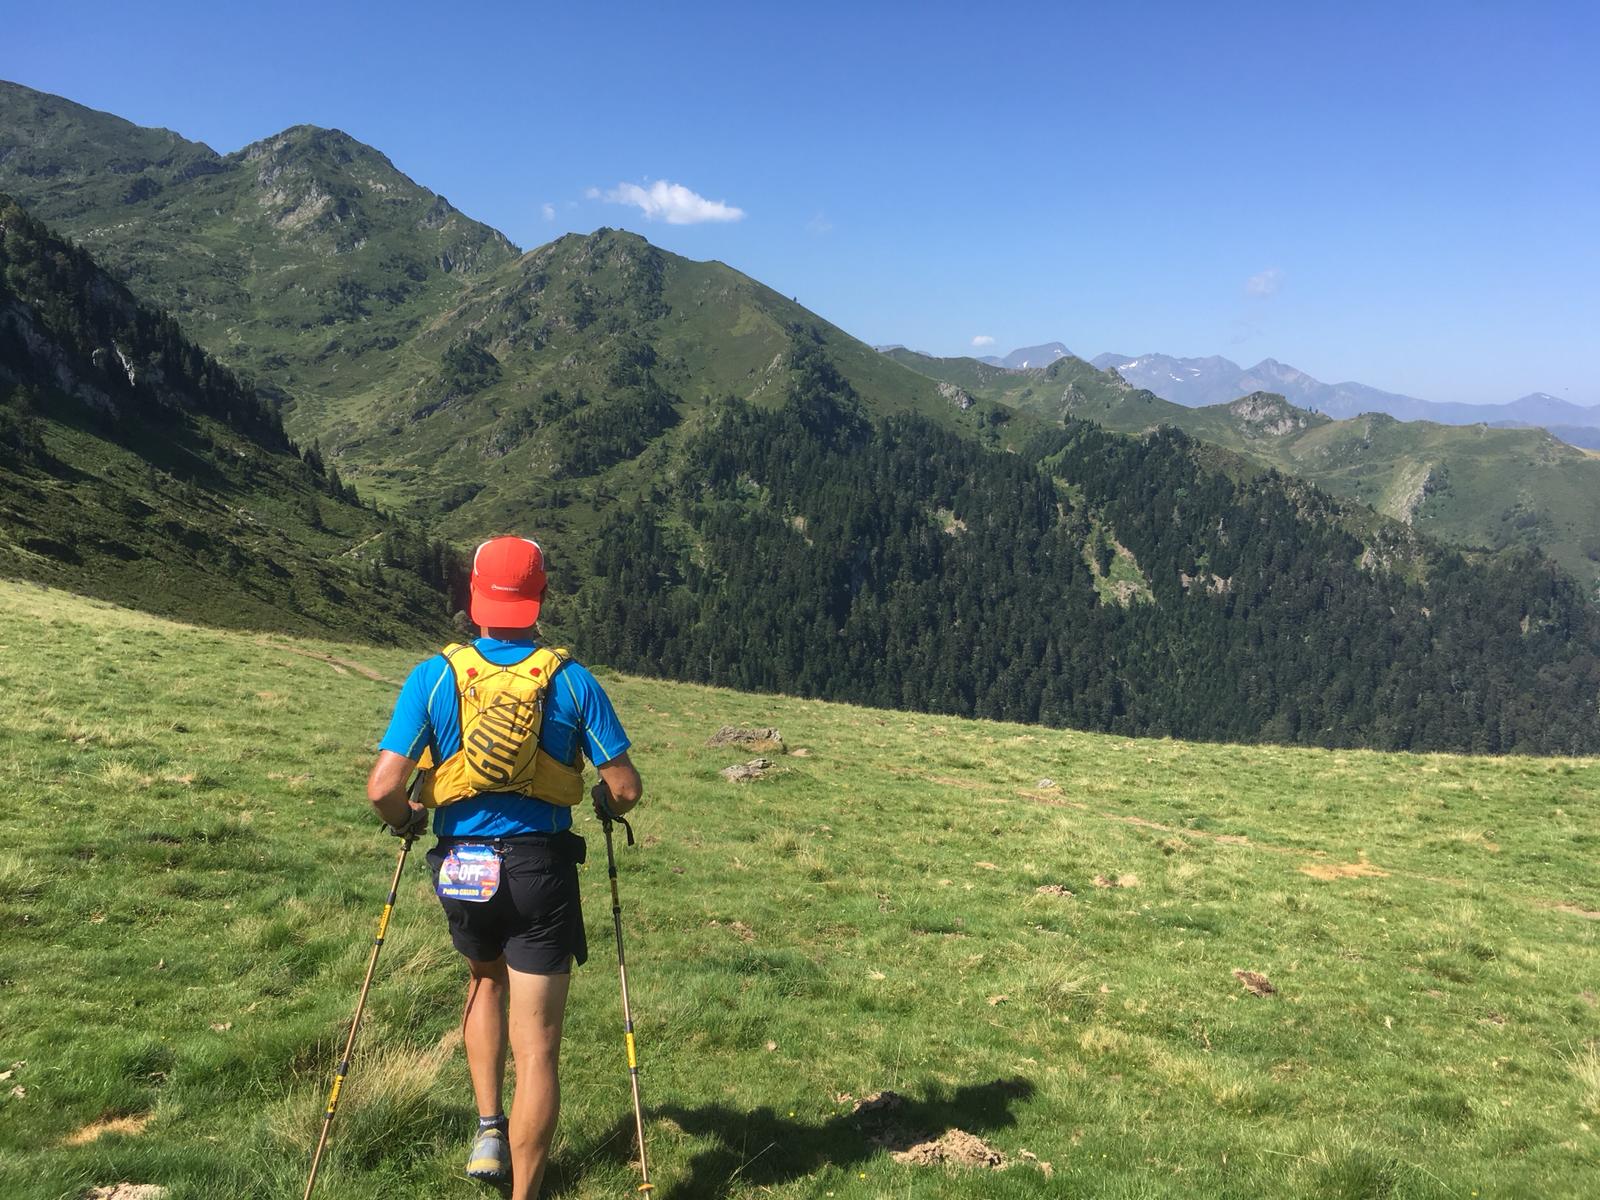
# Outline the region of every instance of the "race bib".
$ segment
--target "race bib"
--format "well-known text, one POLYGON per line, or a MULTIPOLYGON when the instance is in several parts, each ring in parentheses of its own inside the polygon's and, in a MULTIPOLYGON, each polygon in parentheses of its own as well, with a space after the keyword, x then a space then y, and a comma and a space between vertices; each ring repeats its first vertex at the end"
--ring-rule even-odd
POLYGON ((500 880, 501 859, 491 846, 466 844, 451 848, 439 869, 436 891, 439 897, 471 902, 487 902, 496 894, 500 880))

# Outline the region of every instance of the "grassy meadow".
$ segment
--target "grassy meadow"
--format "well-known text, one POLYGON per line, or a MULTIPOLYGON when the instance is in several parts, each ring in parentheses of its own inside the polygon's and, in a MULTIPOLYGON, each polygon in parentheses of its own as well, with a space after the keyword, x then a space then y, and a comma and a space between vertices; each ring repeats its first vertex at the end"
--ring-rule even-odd
MULTIPOLYGON (((623 903, 657 1197, 1580 1197, 1600 1180, 1600 762, 1288 750, 1132 740, 840 706, 613 676, 600 671, 629 729, 648 793, 622 866, 623 903), (959 1128, 1006 1157, 1004 1170, 898 1162, 886 1147, 959 1128), (779 727, 785 743, 766 779, 734 785, 717 771, 754 753, 704 744, 726 724, 779 727), (854 1102, 890 1088, 900 1106, 853 1116, 854 1102), (1264 975, 1274 992, 1256 996, 1234 972, 1264 975)), ((297 1197, 398 844, 377 830, 361 782, 410 653, 189 627, 28 584, 0 582, 0 754, 8 794, 0 819, 0 1195, 10 1200, 73 1200, 119 1180, 166 1185, 170 1197, 297 1197)), ((419 860, 409 866, 318 1195, 352 1200, 493 1195, 459 1175, 474 1117, 458 1033, 462 977, 419 860)), ((600 835, 585 813, 590 960, 575 983, 564 1058, 565 1107, 547 1194, 575 1200, 632 1193, 630 1116, 600 835)))

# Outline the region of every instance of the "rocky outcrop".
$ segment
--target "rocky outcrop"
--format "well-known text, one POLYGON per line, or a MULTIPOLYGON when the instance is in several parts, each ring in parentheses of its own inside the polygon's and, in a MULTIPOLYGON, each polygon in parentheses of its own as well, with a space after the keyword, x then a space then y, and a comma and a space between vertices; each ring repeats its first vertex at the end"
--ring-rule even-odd
POLYGON ((973 397, 963 389, 952 383, 940 381, 937 385, 938 394, 947 401, 963 412, 969 410, 975 402, 973 397))
POLYGON ((1229 414, 1238 422, 1246 436, 1280 437, 1300 432, 1310 426, 1315 419, 1313 415, 1290 404, 1283 396, 1265 392, 1256 392, 1228 404, 1229 414))

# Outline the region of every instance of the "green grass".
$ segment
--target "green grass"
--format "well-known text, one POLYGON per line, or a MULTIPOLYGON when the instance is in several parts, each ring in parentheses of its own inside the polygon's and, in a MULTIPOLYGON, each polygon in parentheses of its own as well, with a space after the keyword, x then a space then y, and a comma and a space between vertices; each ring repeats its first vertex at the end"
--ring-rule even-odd
MULTIPOLYGON (((1579 1197, 1590 1193, 1600 1157, 1597 761, 1382 755, 1136 741, 720 691, 602 674, 631 732, 648 793, 621 885, 657 1196, 835 1197, 1579 1197), (900 1165, 866 1138, 847 1101, 887 1087, 908 1098, 907 1125, 976 1133, 1014 1162, 1002 1173, 900 1165), (703 745, 720 725, 778 725, 788 747, 768 779, 732 786, 716 772, 744 755, 703 745), (1253 997, 1231 972, 1261 971, 1279 992, 1253 997)), ((55 1200, 123 1179, 168 1185, 172 1197, 296 1197, 397 844, 375 831, 360 785, 407 654, 198 629, 20 583, 0 583, 0 757, 10 784, 0 827, 0 1195, 55 1200), (88 1125, 121 1117, 123 1130, 73 1144, 88 1125)), ((420 869, 405 880, 320 1194, 344 1198, 483 1195, 458 1174, 473 1114, 456 1032, 462 979, 420 869)), ((629 1113, 599 836, 587 816, 590 960, 574 986, 551 1195, 585 1199, 629 1192, 629 1113)))

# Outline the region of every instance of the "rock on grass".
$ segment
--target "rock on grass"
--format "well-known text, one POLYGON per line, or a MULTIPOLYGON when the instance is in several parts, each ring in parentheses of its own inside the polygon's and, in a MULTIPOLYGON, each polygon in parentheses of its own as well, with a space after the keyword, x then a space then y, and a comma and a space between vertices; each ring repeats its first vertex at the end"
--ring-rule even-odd
POLYGON ((724 746, 738 746, 754 751, 783 751, 784 743, 778 728, 759 728, 723 726, 706 741, 707 748, 716 748, 724 746))
POLYGON ((719 775, 731 782, 747 782, 762 778, 773 765, 772 760, 765 758, 755 758, 743 764, 734 764, 722 770, 719 775))

